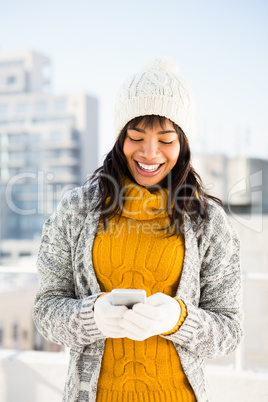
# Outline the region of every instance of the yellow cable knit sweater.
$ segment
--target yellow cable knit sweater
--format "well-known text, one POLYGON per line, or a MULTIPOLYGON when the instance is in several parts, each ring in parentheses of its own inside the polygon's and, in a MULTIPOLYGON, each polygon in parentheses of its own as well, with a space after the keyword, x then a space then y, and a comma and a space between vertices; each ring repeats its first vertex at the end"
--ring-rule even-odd
MULTIPOLYGON (((175 236, 167 237, 158 229, 169 226, 169 220, 165 210, 167 195, 167 189, 152 194, 147 190, 127 180, 127 190, 124 210, 119 220, 117 216, 108 222, 108 230, 104 231, 101 224, 94 242, 93 251, 93 262, 97 277, 102 291, 109 292, 114 288, 141 288, 146 290, 148 296, 158 292, 162 292, 174 297, 179 282, 184 256, 184 238, 175 236)), ((193 391, 182 369, 179 357, 172 342, 160 336, 155 336, 141 342, 133 341, 127 338, 115 339, 107 339, 98 383, 97 402, 139 402, 143 401, 192 402, 196 401, 193 391)))

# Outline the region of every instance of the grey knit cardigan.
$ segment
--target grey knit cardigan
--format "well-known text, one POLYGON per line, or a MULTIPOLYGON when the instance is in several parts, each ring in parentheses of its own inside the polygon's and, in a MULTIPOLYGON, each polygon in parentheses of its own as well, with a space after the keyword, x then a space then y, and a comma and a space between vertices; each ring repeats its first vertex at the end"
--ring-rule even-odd
MULTIPOLYGON (((92 261, 92 249, 100 215, 89 211, 98 198, 98 188, 93 186, 77 188, 71 191, 63 198, 54 214, 45 221, 38 259, 38 271, 40 286, 34 302, 33 318, 40 333, 47 339, 70 348, 70 360, 63 398, 63 402, 92 402, 96 400, 98 378, 106 339, 98 329, 94 319, 93 306, 96 299, 101 292, 95 274, 92 261)), ((241 284, 239 241, 222 208, 210 201, 209 206, 209 221, 198 235, 192 228, 189 217, 185 215, 185 254, 182 274, 176 295, 186 303, 188 315, 178 332, 165 337, 173 342, 180 357, 182 366, 194 391, 198 402, 210 402, 204 369, 204 358, 212 358, 230 353, 235 349, 242 337, 241 284)))

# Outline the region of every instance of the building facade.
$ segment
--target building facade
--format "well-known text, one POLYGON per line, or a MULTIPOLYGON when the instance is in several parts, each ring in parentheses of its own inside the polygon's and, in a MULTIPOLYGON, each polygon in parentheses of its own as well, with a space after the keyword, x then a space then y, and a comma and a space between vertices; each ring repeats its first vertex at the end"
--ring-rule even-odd
POLYGON ((240 157, 228 157, 224 155, 193 155, 193 165, 195 169, 200 175, 207 191, 211 194, 221 199, 225 207, 226 211, 230 214, 259 214, 268 213, 268 159, 264 159, 240 157))
POLYGON ((73 93, 65 95, 56 95, 51 92, 50 77, 50 60, 41 54, 29 51, 23 52, 0 52, 0 199, 1 203, 0 216, 1 223, 0 236, 0 245, 2 260, 6 261, 12 254, 14 243, 9 240, 30 240, 39 239, 45 217, 51 214, 62 195, 70 189, 85 182, 88 176, 98 167, 98 100, 84 93, 73 93))

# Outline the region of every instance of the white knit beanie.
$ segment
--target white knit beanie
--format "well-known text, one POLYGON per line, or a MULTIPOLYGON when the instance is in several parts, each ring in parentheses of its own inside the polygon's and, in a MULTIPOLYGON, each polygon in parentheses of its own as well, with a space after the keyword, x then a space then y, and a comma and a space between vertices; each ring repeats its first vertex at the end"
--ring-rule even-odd
POLYGON ((121 131, 128 122, 136 117, 148 115, 157 115, 165 117, 175 123, 188 135, 192 125, 193 105, 193 99, 189 89, 185 83, 178 75, 178 68, 175 62, 166 58, 161 57, 149 61, 145 66, 143 71, 133 76, 126 81, 118 93, 115 106, 115 133, 117 137, 121 131))

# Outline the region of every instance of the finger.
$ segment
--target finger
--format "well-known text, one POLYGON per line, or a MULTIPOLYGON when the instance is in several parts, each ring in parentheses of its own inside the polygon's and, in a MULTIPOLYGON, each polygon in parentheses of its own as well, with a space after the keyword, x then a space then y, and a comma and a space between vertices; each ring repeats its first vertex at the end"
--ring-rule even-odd
POLYGON ((131 322, 124 319, 122 319, 120 323, 121 328, 125 329, 124 330, 124 333, 130 335, 126 337, 128 337, 131 336, 136 339, 136 338, 141 339, 145 339, 149 337, 150 332, 149 332, 143 328, 141 328, 137 326, 131 322))
POLYGON ((170 296, 167 295, 159 292, 148 297, 146 301, 147 301, 147 304, 153 306, 157 306, 166 304, 166 303, 170 296))
POLYGON ((122 332, 122 330, 121 326, 117 325, 119 326, 115 326, 104 324, 102 323, 101 327, 100 327, 102 332, 106 332, 118 334, 122 332))
POLYGON ((100 315, 104 317, 111 318, 122 318, 124 314, 128 309, 126 306, 113 306, 108 303, 104 305, 103 305, 100 312, 100 315))
POLYGON ((124 314, 123 319, 143 329, 148 330, 155 327, 155 325, 159 323, 159 321, 157 321, 137 313, 132 310, 129 310, 124 314))
POLYGON ((147 336, 140 337, 136 335, 136 336, 131 333, 127 331, 124 331, 124 337, 125 337, 134 341, 143 341, 149 338, 147 337, 149 336, 145 337, 147 336))
POLYGON ((132 308, 133 311, 143 316, 154 320, 158 320, 159 321, 164 319, 166 314, 166 309, 164 305, 158 306, 152 306, 148 304, 136 303, 132 308))
POLYGON ((106 318, 101 318, 100 320, 103 325, 106 325, 111 327, 116 326, 114 327, 119 327, 120 322, 122 318, 123 317, 115 318, 107 317, 109 318, 104 317, 106 318))

